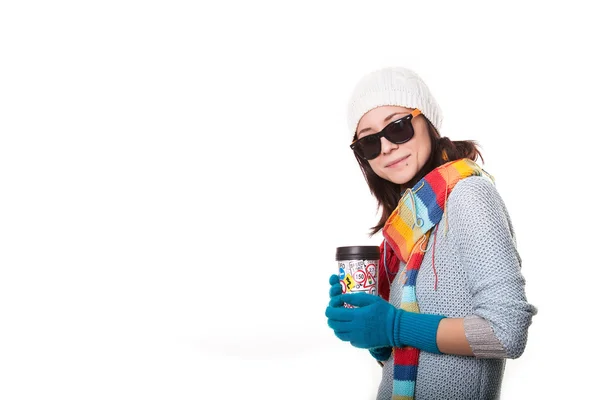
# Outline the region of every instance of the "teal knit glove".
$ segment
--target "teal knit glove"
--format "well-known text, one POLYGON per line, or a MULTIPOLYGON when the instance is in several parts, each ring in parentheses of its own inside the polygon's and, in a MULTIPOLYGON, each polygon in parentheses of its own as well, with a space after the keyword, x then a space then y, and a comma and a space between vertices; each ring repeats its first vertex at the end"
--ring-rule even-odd
POLYGON ((330 301, 329 305, 333 307, 338 307, 343 305, 343 301, 340 300, 338 296, 342 294, 342 287, 340 283, 339 276, 336 274, 332 274, 329 279, 330 287, 329 293, 330 301))
POLYGON ((392 347, 379 347, 377 348, 373 348, 369 349, 369 353, 378 361, 382 362, 388 360, 392 353, 392 347))
MULTIPOLYGON (((339 276, 336 274, 332 274, 329 279, 330 288, 329 292, 330 300, 330 306, 335 307, 339 307, 343 305, 343 301, 340 300, 339 295, 342 294, 342 287, 340 283, 339 276), (335 300, 331 299, 335 298, 335 300)), ((380 347, 378 348, 373 348, 368 350, 371 355, 378 361, 386 361, 391 355, 392 351, 392 347, 380 347)))
POLYGON ((353 346, 361 348, 394 347, 410 346, 433 353, 440 353, 436 341, 437 331, 439 323, 445 316, 409 312, 396 308, 386 301, 375 295, 364 293, 353 293, 336 296, 329 303, 340 302, 355 306, 357 308, 346 308, 342 306, 330 306, 325 310, 329 325, 339 339, 350 342, 353 346))

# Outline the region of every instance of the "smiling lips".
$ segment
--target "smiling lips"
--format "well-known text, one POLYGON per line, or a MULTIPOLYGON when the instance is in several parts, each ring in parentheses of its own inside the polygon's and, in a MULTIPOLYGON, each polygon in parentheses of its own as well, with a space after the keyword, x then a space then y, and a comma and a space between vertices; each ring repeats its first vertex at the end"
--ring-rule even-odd
POLYGON ((388 167, 392 167, 397 165, 401 162, 407 159, 411 156, 410 155, 406 155, 408 156, 402 157, 402 158, 392 162, 391 163, 386 165, 386 169, 388 167))

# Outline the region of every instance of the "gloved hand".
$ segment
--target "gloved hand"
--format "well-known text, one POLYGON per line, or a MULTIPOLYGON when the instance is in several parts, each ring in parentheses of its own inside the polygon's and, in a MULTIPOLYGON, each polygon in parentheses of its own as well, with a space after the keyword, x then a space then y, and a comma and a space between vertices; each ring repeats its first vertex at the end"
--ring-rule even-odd
MULTIPOLYGON (((334 307, 338 307, 343 306, 343 302, 338 298, 331 302, 332 298, 333 298, 342 294, 342 288, 338 274, 334 274, 329 277, 330 288, 329 292, 330 300, 330 306, 334 307)), ((391 355, 392 351, 392 347, 380 347, 378 348, 373 348, 368 350, 371 355, 378 361, 386 361, 391 355)))
POLYGON ((392 347, 412 346, 433 353, 440 353, 436 341, 437 330, 440 321, 444 316, 408 312, 394 307, 390 303, 375 295, 364 293, 351 293, 337 296, 332 298, 325 312, 328 319, 328 325, 333 329, 336 336, 344 341, 349 341, 353 346, 361 348, 392 347), (346 308, 336 305, 341 302, 350 304, 358 308, 346 308))
POLYGON ((329 305, 335 307, 343 306, 343 302, 337 297, 342 294, 342 287, 340 283, 339 276, 336 274, 332 274, 329 279, 330 287, 329 293, 330 301, 329 305), (332 300, 335 298, 335 301, 332 300))
POLYGON ((378 361, 382 362, 388 360, 392 353, 392 347, 379 347, 377 348, 373 348, 369 349, 369 353, 378 361))

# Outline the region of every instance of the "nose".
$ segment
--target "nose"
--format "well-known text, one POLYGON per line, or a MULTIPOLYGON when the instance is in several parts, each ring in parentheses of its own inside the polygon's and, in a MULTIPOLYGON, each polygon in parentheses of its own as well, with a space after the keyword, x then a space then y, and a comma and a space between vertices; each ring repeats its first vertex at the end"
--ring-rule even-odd
POLYGON ((385 155, 389 154, 391 152, 399 147, 399 145, 391 142, 384 137, 381 137, 381 153, 385 155))

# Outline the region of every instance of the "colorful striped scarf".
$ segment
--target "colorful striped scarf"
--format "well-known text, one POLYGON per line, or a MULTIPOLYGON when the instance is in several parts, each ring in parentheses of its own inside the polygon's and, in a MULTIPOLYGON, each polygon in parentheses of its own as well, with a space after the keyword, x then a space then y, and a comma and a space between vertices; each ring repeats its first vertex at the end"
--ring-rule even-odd
MULTIPOLYGON (((487 173, 473 161, 467 158, 449 162, 431 171, 412 188, 407 190, 400 200, 397 208, 393 211, 383 228, 384 241, 383 245, 384 253, 382 257, 386 274, 388 274, 386 260, 390 260, 385 253, 385 247, 389 244, 397 258, 407 265, 398 278, 403 286, 400 308, 406 311, 419 312, 416 294, 416 281, 420 266, 425 254, 432 229, 440 222, 444 214, 447 198, 458 181, 471 175, 486 176, 493 181, 493 177, 487 173)), ((394 369, 393 400, 407 400, 414 399, 414 395, 420 349, 405 346, 393 349, 394 369)), ((388 276, 390 280, 380 279, 380 285, 387 286, 380 289, 380 295, 389 301, 389 283, 395 278, 388 276)))

